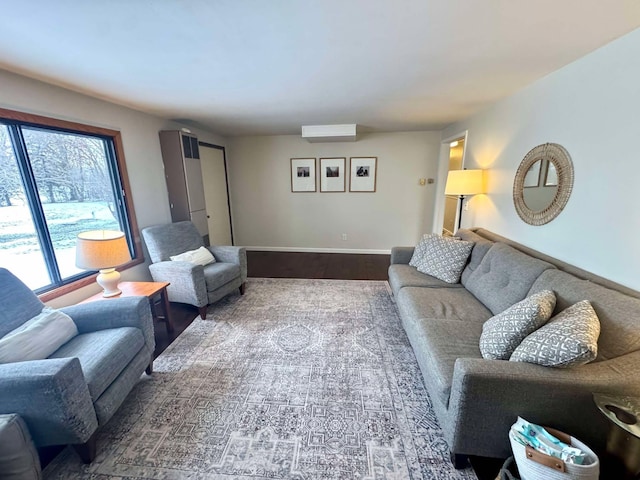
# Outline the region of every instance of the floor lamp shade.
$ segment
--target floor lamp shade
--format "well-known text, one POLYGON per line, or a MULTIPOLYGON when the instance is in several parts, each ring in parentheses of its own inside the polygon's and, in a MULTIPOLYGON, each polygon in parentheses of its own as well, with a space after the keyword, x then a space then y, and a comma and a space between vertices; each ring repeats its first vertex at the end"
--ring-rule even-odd
POLYGON ((118 295, 122 292, 116 287, 121 276, 114 268, 130 261, 131 256, 124 232, 105 230, 96 230, 79 233, 77 237, 76 250, 76 266, 88 270, 101 270, 96 280, 104 289, 103 296, 108 297, 118 295))
POLYGON ((451 170, 448 174, 445 190, 445 195, 472 195, 484 193, 484 185, 483 170, 476 169, 474 170, 451 170))
POLYGON ((452 170, 448 172, 447 182, 445 188, 445 195, 452 195, 459 196, 458 228, 460 228, 461 222, 463 201, 465 196, 470 195, 474 195, 484 193, 484 171, 480 169, 472 170, 452 170))

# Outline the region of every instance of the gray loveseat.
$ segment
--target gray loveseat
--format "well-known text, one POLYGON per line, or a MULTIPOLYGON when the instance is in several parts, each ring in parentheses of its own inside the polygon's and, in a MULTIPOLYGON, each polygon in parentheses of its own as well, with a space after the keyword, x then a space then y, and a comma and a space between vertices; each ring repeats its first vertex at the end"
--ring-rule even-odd
POLYGON ((640 294, 634 291, 547 256, 483 229, 460 229, 456 235, 475 244, 459 284, 449 284, 419 272, 408 264, 414 247, 396 247, 392 249, 389 279, 401 319, 417 359, 437 417, 443 429, 456 467, 464 466, 467 455, 505 458, 511 454, 507 433, 518 415, 536 423, 553 427, 571 434, 596 449, 604 448, 608 423, 594 405, 592 393, 599 392, 640 396, 640 294), (553 290, 557 298, 556 313, 581 300, 590 300, 601 322, 597 359, 587 365, 565 369, 550 368, 533 364, 483 359, 479 347, 483 323, 491 317, 530 295, 543 290, 553 290))
MULTIPOLYGON (((145 370, 151 373, 155 341, 150 306, 147 297, 129 297, 70 306, 61 310, 71 317, 79 333, 46 359, 0 364, 0 414, 19 414, 27 425, 36 446, 73 444, 85 462, 91 462, 95 454, 95 431, 112 417, 145 370)), ((44 306, 35 294, 8 270, 0 267, 0 338, 40 313, 44 306)))

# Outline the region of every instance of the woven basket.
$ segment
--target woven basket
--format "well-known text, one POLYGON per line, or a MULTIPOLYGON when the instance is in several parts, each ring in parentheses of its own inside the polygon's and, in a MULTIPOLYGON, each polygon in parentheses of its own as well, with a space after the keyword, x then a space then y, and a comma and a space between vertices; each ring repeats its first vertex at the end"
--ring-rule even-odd
POLYGON ((587 454, 587 462, 583 465, 571 464, 539 452, 532 448, 521 444, 509 435, 510 442, 521 480, 598 480, 600 468, 598 457, 588 446, 571 436, 559 431, 544 427, 547 431, 565 443, 580 449, 587 454))

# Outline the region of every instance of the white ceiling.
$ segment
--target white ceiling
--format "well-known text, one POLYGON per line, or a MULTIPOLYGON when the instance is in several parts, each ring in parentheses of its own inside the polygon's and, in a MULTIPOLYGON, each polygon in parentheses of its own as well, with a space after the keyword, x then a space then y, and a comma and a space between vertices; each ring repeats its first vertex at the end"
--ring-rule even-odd
POLYGON ((6 2, 0 13, 0 67, 166 118, 189 120, 225 135, 268 134, 299 134, 301 125, 355 123, 373 131, 435 130, 465 117, 640 26, 640 0, 116 0, 25 0, 6 2))

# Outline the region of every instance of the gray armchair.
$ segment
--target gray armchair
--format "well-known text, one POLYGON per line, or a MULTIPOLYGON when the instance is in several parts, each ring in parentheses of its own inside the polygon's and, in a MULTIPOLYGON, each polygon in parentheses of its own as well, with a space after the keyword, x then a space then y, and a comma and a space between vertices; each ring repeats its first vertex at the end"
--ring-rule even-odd
MULTIPOLYGON (((46 359, 0 364, 0 414, 19 414, 27 425, 36 446, 73 444, 85 463, 91 462, 96 454, 95 431, 112 417, 145 370, 151 372, 155 344, 152 317, 147 297, 130 297, 70 306, 61 310, 72 318, 79 333, 46 359)), ((0 338, 40 313, 44 305, 33 292, 8 270, 0 267, 0 338)))
POLYGON ((194 250, 204 245, 202 237, 190 220, 170 224, 147 227, 141 231, 149 252, 152 263, 149 268, 154 281, 170 283, 167 290, 170 301, 190 304, 197 307, 203 320, 206 316, 207 306, 217 301, 237 289, 244 294, 247 271, 246 251, 244 247, 224 246, 212 246, 208 247, 217 262, 205 266, 195 265, 188 262, 171 261, 170 257, 194 250))

